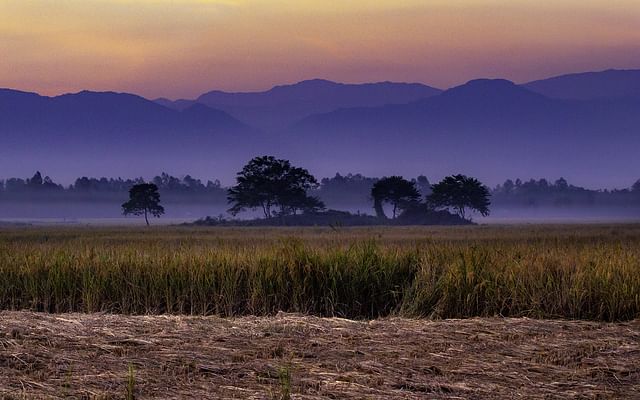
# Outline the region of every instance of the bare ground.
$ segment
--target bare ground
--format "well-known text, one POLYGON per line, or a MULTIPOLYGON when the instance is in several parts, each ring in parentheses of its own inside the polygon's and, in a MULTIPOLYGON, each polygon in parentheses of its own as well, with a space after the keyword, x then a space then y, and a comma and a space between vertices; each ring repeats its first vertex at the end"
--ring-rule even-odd
POLYGON ((511 319, 477 319, 437 321, 390 319, 362 322, 284 314, 269 318, 223 319, 212 317, 156 316, 130 316, 95 314, 39 314, 27 312, 0 312, 0 398, 125 398, 128 387, 133 387, 135 398, 283 399, 289 390, 293 399, 398 399, 626 398, 640 398, 640 321, 614 324, 553 320, 511 319))

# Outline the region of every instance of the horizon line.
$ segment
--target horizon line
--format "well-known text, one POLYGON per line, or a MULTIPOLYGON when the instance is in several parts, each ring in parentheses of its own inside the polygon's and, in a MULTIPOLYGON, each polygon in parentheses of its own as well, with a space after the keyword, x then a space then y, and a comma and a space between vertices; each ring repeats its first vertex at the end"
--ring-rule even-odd
POLYGON ((151 98, 137 93, 133 91, 121 91, 105 89, 93 89, 87 88, 76 91, 61 92, 57 94, 47 95, 41 94, 40 92, 4 86, 0 87, 0 90, 9 90, 29 94, 35 94, 42 97, 53 98, 68 95, 76 95, 84 92, 99 93, 127 94, 137 96, 153 102, 160 100, 176 101, 185 100, 191 101, 195 100, 200 96, 209 93, 214 92, 230 94, 249 94, 264 93, 279 87, 293 86, 304 82, 323 81, 341 85, 356 85, 379 84, 389 83, 393 84, 422 85, 427 86, 433 89, 444 91, 461 86, 476 80, 506 80, 520 86, 539 81, 574 75, 579 75, 593 73, 601 73, 614 71, 621 72, 640 71, 640 66, 635 68, 615 68, 615 67, 599 70, 587 70, 576 72, 569 72, 545 77, 524 82, 516 82, 509 79, 497 77, 479 77, 470 79, 458 84, 444 88, 437 87, 428 83, 416 81, 412 82, 404 81, 395 81, 389 80, 354 82, 343 82, 321 77, 314 77, 292 82, 275 84, 266 88, 241 91, 234 91, 214 89, 206 90, 202 92, 194 98, 173 98, 162 96, 151 98))

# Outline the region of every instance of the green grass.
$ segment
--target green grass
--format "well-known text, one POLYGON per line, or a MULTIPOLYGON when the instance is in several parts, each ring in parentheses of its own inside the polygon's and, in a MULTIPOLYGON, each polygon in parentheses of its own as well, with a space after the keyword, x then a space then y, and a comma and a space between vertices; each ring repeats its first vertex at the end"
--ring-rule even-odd
POLYGON ((135 400, 135 373, 134 368, 132 364, 129 364, 128 368, 128 372, 126 385, 125 398, 127 400, 135 400))
POLYGON ((145 230, 126 228, 45 228, 7 229, 0 231, 0 308, 59 312, 170 313, 174 314, 269 315, 282 311, 354 318, 372 318, 390 315, 415 317, 458 318, 495 315, 585 319, 615 321, 640 317, 640 225, 564 225, 560 226, 451 227, 441 228, 359 228, 335 230, 328 228, 156 228, 145 230))

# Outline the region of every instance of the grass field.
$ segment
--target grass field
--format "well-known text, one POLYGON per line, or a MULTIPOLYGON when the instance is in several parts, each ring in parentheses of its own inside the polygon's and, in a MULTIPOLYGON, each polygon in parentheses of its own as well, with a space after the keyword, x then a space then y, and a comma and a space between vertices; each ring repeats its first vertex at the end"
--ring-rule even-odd
POLYGON ((104 312, 134 314, 181 314, 231 316, 271 316, 280 311, 361 319, 391 316, 445 318, 488 316, 584 319, 602 321, 630 320, 640 317, 640 225, 562 225, 376 228, 216 228, 160 227, 149 229, 119 228, 5 228, 0 233, 0 309, 56 312, 104 312))
POLYGON ((640 398, 640 224, 612 225, 562 225, 376 228, 196 228, 192 227, 4 228, 0 236, 0 399, 53 398, 137 399, 198 398, 223 399, 491 399, 640 398))

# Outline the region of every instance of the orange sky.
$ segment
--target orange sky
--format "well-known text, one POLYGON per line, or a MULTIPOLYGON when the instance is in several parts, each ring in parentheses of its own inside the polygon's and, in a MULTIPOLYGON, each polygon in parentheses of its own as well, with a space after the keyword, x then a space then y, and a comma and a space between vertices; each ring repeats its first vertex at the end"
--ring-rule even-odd
POLYGON ((276 84, 317 77, 349 82, 390 80, 422 82, 444 88, 477 77, 503 77, 520 82, 562 73, 613 68, 640 68, 640 0, 628 0, 322 0, 0 0, 0 86, 53 94, 84 89, 127 91, 150 97, 192 97, 210 89, 239 90, 264 89, 276 84))

